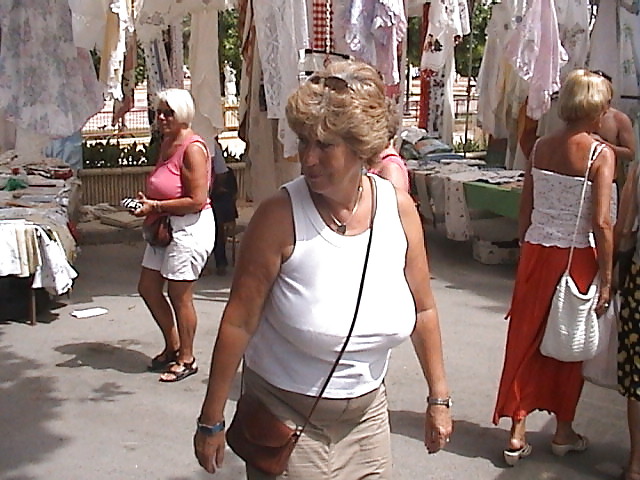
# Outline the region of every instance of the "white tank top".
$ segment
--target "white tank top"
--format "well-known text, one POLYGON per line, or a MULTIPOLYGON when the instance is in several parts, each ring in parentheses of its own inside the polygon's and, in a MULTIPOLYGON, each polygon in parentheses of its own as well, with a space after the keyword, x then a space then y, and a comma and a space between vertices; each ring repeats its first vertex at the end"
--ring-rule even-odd
MULTIPOLYGON (((295 236, 294 250, 290 258, 283 264, 265 304, 259 325, 245 353, 245 360, 248 366, 270 383, 285 390, 312 396, 318 394, 342 346, 352 322, 370 230, 354 236, 341 236, 327 226, 313 204, 304 178, 300 177, 284 185, 291 199, 295 236)), ((404 274, 407 242, 399 215, 395 190, 390 182, 372 175, 377 187, 377 204, 369 262, 359 312, 354 331, 347 348, 324 394, 325 398, 353 398, 379 388, 387 369, 390 349, 405 340, 413 331, 416 319, 415 304, 404 274)))

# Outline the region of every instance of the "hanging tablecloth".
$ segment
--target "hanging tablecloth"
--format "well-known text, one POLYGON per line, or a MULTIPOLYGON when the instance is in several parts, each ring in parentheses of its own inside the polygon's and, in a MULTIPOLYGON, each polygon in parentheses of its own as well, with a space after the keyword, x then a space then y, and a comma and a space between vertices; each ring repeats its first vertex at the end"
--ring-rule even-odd
POLYGON ((75 46, 73 39, 71 17, 68 0, 4 0, 0 5, 0 107, 8 118, 22 128, 50 137, 67 137, 82 128, 88 118, 101 110, 103 103, 102 92, 88 51, 75 46))

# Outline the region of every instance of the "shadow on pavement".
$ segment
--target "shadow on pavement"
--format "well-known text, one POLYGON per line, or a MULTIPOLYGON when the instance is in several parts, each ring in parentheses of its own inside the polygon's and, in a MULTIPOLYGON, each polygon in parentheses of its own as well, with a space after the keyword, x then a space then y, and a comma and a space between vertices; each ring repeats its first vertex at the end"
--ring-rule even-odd
POLYGON ((150 363, 151 359, 146 355, 140 352, 130 349, 125 346, 99 342, 82 342, 62 345, 55 348, 57 352, 67 355, 73 355, 73 358, 57 364, 58 367, 73 368, 89 367, 98 370, 113 370, 128 374, 136 374, 147 373, 147 367, 150 363))
MULTIPOLYGON (((526 438, 533 447, 532 456, 522 460, 513 468, 506 465, 502 457, 502 450, 495 448, 506 443, 508 433, 498 427, 484 426, 464 420, 455 420, 454 433, 451 441, 444 450, 455 455, 470 458, 483 458, 492 463, 495 467, 503 469, 494 480, 543 480, 616 479, 620 473, 618 465, 622 463, 624 455, 619 450, 618 446, 611 443, 600 442, 596 439, 592 440, 589 450, 583 454, 570 454, 562 458, 555 457, 550 450, 551 435, 547 426, 541 431, 529 431, 526 438)), ((419 412, 390 410, 391 433, 409 437, 422 442, 424 437, 423 423, 424 415, 419 412)), ((555 424, 551 418, 548 423, 555 424)))
POLYGON ((425 237, 432 276, 446 284, 444 288, 459 291, 462 296, 466 290, 489 299, 496 304, 479 307, 504 317, 509 307, 511 289, 515 278, 516 265, 485 265, 473 259, 471 242, 458 242, 447 239, 442 233, 429 230, 425 237))
POLYGON ((63 401, 56 397, 56 381, 52 378, 40 376, 41 364, 19 356, 10 351, 10 346, 0 346, 0 363, 3 367, 0 371, 0 424, 4 433, 0 436, 0 477, 13 480, 33 480, 37 478, 25 475, 11 476, 11 472, 30 465, 34 465, 48 457, 55 451, 63 447, 69 438, 50 432, 46 425, 58 417, 57 410, 63 401))

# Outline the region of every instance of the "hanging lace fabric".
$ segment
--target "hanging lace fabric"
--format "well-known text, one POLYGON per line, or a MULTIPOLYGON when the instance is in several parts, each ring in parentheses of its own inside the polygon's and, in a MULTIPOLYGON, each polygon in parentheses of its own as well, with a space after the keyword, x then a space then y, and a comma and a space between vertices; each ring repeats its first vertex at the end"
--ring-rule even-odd
MULTIPOLYGON (((621 0, 619 11, 619 37, 620 41, 619 48, 620 55, 618 91, 620 96, 640 97, 640 0, 621 0)), ((621 97, 617 103, 618 108, 633 118, 640 109, 640 102, 635 98, 626 99, 621 97)))
POLYGON ((69 5, 72 15, 72 25, 74 42, 76 46, 89 50, 101 47, 104 40, 106 20, 106 13, 111 0, 95 0, 91 1, 81 0, 69 0, 69 5))
MULTIPOLYGON (((590 42, 589 32, 590 12, 590 0, 555 0, 560 40, 568 55, 568 62, 560 69, 560 79, 562 83, 567 74, 577 68, 584 68, 587 64, 590 42)), ((558 114, 557 102, 552 97, 550 109, 540 118, 537 129, 537 136, 543 136, 561 127, 563 123, 558 114)))
POLYGON ((621 96, 640 96, 639 78, 640 68, 640 24, 638 12, 640 9, 639 0, 619 0, 615 2, 601 2, 592 32, 591 47, 589 57, 589 68, 604 71, 612 77, 614 96, 611 104, 633 118, 640 107, 640 102, 634 99, 622 99, 621 96))
POLYGON ((104 40, 101 52, 100 81, 105 85, 106 97, 121 101, 124 97, 121 83, 124 70, 124 59, 126 51, 126 43, 127 35, 133 34, 133 20, 131 17, 132 10, 130 0, 113 0, 110 4, 107 13, 104 40))
POLYGON ((527 116, 537 121, 550 108, 551 94, 559 90, 560 86, 560 70, 568 60, 568 56, 560 41, 555 5, 554 0, 532 0, 522 21, 516 28, 505 47, 505 54, 521 78, 528 82, 529 86, 527 106, 527 116))
POLYGON ((285 115, 285 109, 287 98, 295 89, 298 85, 298 52, 309 47, 308 24, 306 3, 298 0, 273 0, 268 2, 264 1, 256 1, 253 6, 256 31, 256 42, 260 57, 263 75, 265 99, 268 118, 278 119, 278 137, 283 145, 285 158, 297 155, 297 137, 289 127, 285 115))
POLYGON ((519 77, 512 66, 503 55, 506 44, 516 28, 521 22, 526 9, 526 0, 520 0, 515 2, 504 2, 492 5, 491 10, 491 16, 487 28, 487 41, 477 81, 478 103, 478 120, 484 131, 497 138, 508 138, 509 134, 517 120, 519 108, 526 98, 527 90, 527 83, 519 77))
POLYGON ((334 10, 335 49, 372 65, 382 74, 385 84, 394 85, 400 82, 398 51, 398 45, 405 39, 407 24, 403 0, 351 0, 343 2, 334 2, 333 6, 334 10))
POLYGON ((218 41, 218 10, 211 8, 191 15, 191 35, 189 47, 189 67, 191 75, 191 92, 196 106, 196 110, 193 122, 193 130, 207 140, 213 139, 224 127, 222 107, 220 100, 222 96, 219 78, 219 60, 217 54, 211 55, 212 45, 216 45, 218 41))
POLYGON ((87 119, 99 111, 103 104, 102 92, 88 50, 77 48, 73 41, 72 20, 68 0, 4 0, 0 5, 0 109, 4 109, 5 116, 20 128, 42 135, 53 137, 66 137, 83 127, 87 119))
MULTIPOLYGON (((134 9, 136 13, 135 26, 138 39, 143 47, 147 63, 148 85, 149 96, 152 106, 157 98, 157 92, 165 88, 176 87, 182 88, 183 84, 182 29, 181 23, 184 16, 190 13, 195 14, 206 9, 224 9, 229 4, 228 0, 147 0, 137 5, 134 9), (171 46, 171 51, 168 55, 164 46, 165 38, 171 46)), ((211 51, 215 54, 218 50, 214 47, 211 51)))

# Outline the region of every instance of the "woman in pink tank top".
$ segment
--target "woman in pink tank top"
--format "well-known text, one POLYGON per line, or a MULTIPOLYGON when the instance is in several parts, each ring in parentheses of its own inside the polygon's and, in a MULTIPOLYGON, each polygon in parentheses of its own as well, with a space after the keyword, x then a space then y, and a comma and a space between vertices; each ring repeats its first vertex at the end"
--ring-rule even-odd
POLYGON ((189 92, 181 89, 169 89, 160 93, 157 111, 157 122, 163 138, 156 166, 147 179, 146 192, 137 194, 142 206, 132 213, 139 217, 145 217, 144 225, 149 225, 160 216, 168 216, 172 230, 172 241, 165 247, 147 245, 144 255, 138 289, 164 337, 164 349, 150 361, 149 371, 163 372, 159 379, 164 382, 175 382, 194 374, 198 369, 193 351, 193 344, 197 321, 193 300, 194 283, 198 278, 213 248, 215 239, 215 224, 208 195, 211 176, 211 159, 207 148, 202 138, 195 134, 190 125, 195 111, 193 100, 189 92), (164 293, 164 283, 168 284, 168 300, 164 293))
POLYGON ((390 145, 380 154, 379 161, 374 167, 369 169, 368 172, 375 174, 390 181, 396 188, 404 191, 409 192, 409 177, 408 170, 404 161, 392 145, 390 145))

